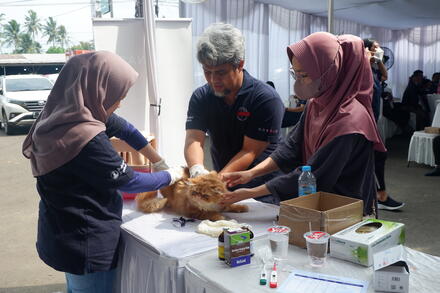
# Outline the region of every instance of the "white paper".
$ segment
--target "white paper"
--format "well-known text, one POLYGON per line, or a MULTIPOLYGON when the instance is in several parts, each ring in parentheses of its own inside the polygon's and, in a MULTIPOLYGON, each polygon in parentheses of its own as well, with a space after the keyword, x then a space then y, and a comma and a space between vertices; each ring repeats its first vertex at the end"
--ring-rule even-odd
POLYGON ((367 293, 368 281, 364 281, 316 273, 297 270, 293 270, 286 280, 281 285, 277 292, 282 293, 305 293, 303 292, 312 293, 367 293))

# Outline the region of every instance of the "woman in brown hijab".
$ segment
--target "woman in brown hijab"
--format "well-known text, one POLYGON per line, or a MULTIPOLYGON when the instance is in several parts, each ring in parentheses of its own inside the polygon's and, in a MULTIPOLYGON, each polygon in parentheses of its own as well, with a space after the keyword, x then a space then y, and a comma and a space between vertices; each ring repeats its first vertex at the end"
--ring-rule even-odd
POLYGON ((101 51, 75 56, 68 61, 61 72, 49 96, 45 107, 23 143, 23 153, 31 162, 32 171, 37 181, 37 189, 41 198, 39 206, 38 234, 36 246, 40 257, 45 263, 55 269, 66 273, 67 292, 112 292, 120 232, 122 209, 122 199, 119 191, 140 192, 155 190, 173 183, 181 177, 181 171, 177 168, 169 169, 162 158, 155 152, 138 130, 125 120, 113 113, 134 83, 139 75, 126 61, 113 53, 101 51), (153 173, 139 173, 132 170, 121 158, 113 148, 109 140, 111 136, 119 137, 153 161, 156 169, 168 169, 153 173))

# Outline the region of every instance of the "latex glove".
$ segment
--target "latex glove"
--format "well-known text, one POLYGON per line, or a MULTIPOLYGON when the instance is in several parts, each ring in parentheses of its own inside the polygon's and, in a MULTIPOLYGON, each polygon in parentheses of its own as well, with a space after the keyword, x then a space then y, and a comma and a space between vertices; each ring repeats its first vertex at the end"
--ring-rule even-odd
POLYGON ((183 178, 184 174, 184 168, 182 167, 172 167, 164 171, 169 173, 171 178, 171 180, 169 184, 170 185, 174 184, 174 183, 183 178))
POLYGON ((209 171, 205 169, 203 165, 199 164, 195 164, 197 165, 193 165, 189 170, 190 176, 190 178, 194 178, 199 176, 201 175, 205 175, 209 173, 209 171))
POLYGON ((154 172, 161 171, 169 169, 169 167, 166 163, 164 159, 161 159, 161 160, 157 162, 152 164, 153 173, 154 172))

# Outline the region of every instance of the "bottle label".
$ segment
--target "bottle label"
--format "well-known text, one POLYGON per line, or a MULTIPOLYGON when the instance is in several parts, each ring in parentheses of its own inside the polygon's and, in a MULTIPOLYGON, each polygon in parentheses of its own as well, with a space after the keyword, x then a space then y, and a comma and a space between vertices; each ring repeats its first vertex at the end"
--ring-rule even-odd
POLYGON ((218 258, 221 260, 225 260, 224 247, 223 243, 221 244, 219 244, 218 249, 218 258))
POLYGON ((316 186, 314 185, 301 185, 299 186, 298 195, 301 196, 307 195, 309 194, 316 193, 316 186))

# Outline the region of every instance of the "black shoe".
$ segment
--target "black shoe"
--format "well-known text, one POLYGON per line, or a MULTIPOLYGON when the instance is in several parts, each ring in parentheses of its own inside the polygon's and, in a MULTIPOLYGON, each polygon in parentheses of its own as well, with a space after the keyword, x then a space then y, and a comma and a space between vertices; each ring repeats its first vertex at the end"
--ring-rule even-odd
POLYGON ((378 209, 385 210, 396 210, 402 208, 405 204, 406 203, 396 201, 393 199, 388 195, 387 199, 386 201, 382 201, 378 200, 378 209))
POLYGON ((425 174, 425 176, 440 176, 440 167, 436 167, 433 171, 430 172, 425 174))

